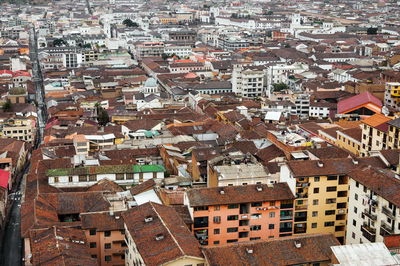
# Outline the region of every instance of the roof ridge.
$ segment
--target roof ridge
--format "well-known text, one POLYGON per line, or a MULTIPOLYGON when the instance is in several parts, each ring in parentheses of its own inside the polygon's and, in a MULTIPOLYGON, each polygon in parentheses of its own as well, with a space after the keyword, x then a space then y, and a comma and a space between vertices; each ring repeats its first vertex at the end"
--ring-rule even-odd
POLYGON ((151 202, 150 203, 150 204, 152 208, 160 219, 161 222, 167 230, 168 232, 171 236, 174 241, 177 245, 182 254, 182 255, 186 255, 186 254, 181 247, 179 243, 176 239, 174 235, 172 233, 169 228, 165 223, 159 213, 158 213, 156 209, 153 205, 155 203, 151 202))

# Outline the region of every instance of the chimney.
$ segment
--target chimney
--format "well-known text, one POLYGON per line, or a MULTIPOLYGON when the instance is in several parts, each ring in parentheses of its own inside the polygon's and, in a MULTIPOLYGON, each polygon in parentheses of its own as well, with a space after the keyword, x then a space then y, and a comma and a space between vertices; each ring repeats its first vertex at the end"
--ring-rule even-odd
POLYGON ((300 247, 301 249, 301 244, 302 243, 298 242, 295 241, 294 243, 295 247, 299 249, 300 247))
POLYGON ((317 163, 318 167, 322 168, 324 166, 323 162, 319 161, 317 163))
POLYGON ((257 187, 257 191, 261 192, 263 190, 262 187, 257 187))
POLYGON ((223 195, 224 194, 224 190, 220 190, 220 194, 223 195))
POLYGON ((153 218, 151 216, 147 216, 144 221, 147 223, 153 221, 153 218))
POLYGON ((253 249, 249 249, 247 248, 246 250, 248 254, 253 254, 253 249))
POLYGON ((358 165, 358 161, 354 158, 353 157, 352 161, 354 165, 358 165))
POLYGON ((156 240, 159 241, 163 239, 164 239, 164 235, 162 234, 157 234, 156 236, 156 240))

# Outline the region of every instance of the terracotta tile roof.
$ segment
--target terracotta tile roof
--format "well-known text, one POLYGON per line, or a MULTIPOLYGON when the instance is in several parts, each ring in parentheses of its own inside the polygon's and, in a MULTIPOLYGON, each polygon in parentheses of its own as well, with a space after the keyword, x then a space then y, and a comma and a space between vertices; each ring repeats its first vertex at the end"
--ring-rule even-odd
POLYGON ((83 229, 95 229, 98 231, 110 231, 123 230, 124 228, 124 223, 122 218, 121 217, 121 213, 115 211, 113 215, 112 215, 107 211, 108 212, 96 213, 89 213, 81 214, 82 228, 83 229))
POLYGON ((186 256, 190 256, 200 258, 204 258, 199 248, 199 244, 187 227, 184 222, 172 207, 169 207, 155 203, 150 202, 129 210, 122 215, 125 223, 136 245, 137 249, 144 261, 145 265, 161 265, 186 256), (144 220, 148 217, 152 217, 151 221, 147 222, 144 220), (157 236, 162 236, 163 238, 159 240, 156 239, 157 236))
POLYGON ((106 179, 102 179, 95 184, 91 186, 86 190, 89 192, 101 191, 114 192, 122 192, 125 190, 122 188, 116 183, 110 180, 106 179))
POLYGON ((276 145, 272 144, 272 145, 260 150, 256 153, 256 157, 262 161, 260 162, 266 163, 270 162, 270 161, 279 157, 285 157, 285 155, 283 151, 279 149, 276 145))
POLYGON ((351 128, 343 130, 341 132, 346 135, 360 142, 361 142, 362 134, 362 129, 359 127, 353 127, 355 128, 351 128))
POLYGON ((368 166, 369 167, 364 167, 355 169, 349 173, 350 177, 355 180, 372 190, 379 195, 396 206, 400 207, 400 180, 398 180, 393 172, 386 171, 382 169, 368 166))
POLYGON ((72 228, 58 227, 54 226, 49 228, 40 230, 32 230, 30 233, 30 241, 32 256, 32 265, 66 265, 97 265, 97 260, 92 258, 89 254, 86 247, 87 247, 86 238, 82 230, 72 228))
POLYGON ((376 97, 369 92, 367 91, 358 95, 339 101, 338 104, 337 109, 338 113, 344 113, 352 109, 368 103, 372 103, 379 107, 382 107, 382 103, 379 98, 376 97))
POLYGON ((381 154, 388 163, 392 166, 397 166, 399 163, 400 153, 400 149, 393 149, 389 150, 384 150, 380 151, 381 154))
POLYGON ((239 203, 244 203, 265 201, 286 200, 293 199, 294 196, 286 183, 277 183, 272 185, 263 184, 257 185, 234 186, 207 188, 201 188, 191 189, 187 191, 187 194, 191 207, 199 206, 220 205, 239 203), (220 192, 223 191, 223 194, 220 192))
POLYGON ((331 246, 341 245, 332 234, 319 234, 313 235, 290 237, 267 241, 255 241, 211 247, 206 247, 202 249, 207 261, 211 265, 273 265, 277 266, 290 265, 299 265, 326 262, 330 262, 332 255, 331 246), (298 249, 296 243, 301 245, 298 249), (249 250, 253 251, 251 254, 249 250))
POLYGON ((150 179, 142 183, 131 188, 130 189, 131 195, 133 196, 146 191, 150 190, 154 188, 156 184, 154 180, 155 179, 150 179))
POLYGON ((343 158, 348 158, 350 155, 350 153, 343 149, 341 149, 335 146, 327 146, 329 147, 325 147, 309 149, 307 151, 315 156, 320 159, 324 159, 343 158))
POLYGON ((391 118, 384 116, 386 115, 380 114, 375 114, 367 118, 362 120, 361 122, 366 124, 372 127, 377 127, 382 124, 383 124, 392 120, 391 118))
POLYGON ((318 160, 292 161, 286 162, 289 168, 295 178, 300 177, 320 176, 327 175, 342 175, 346 174, 352 170, 356 165, 352 161, 352 159, 346 158, 342 159, 328 159, 318 160), (322 163, 320 167, 318 163, 322 163))

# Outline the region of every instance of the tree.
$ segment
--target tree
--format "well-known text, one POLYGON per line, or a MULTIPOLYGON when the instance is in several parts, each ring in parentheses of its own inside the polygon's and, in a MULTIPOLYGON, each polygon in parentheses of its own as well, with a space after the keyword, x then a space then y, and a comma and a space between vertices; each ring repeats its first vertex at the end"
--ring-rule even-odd
POLYGON ((4 112, 8 112, 11 111, 12 107, 11 103, 8 99, 3 105, 2 107, 4 112))
POLYGON ((129 19, 125 19, 123 22, 123 24, 127 27, 138 27, 139 25, 135 22, 133 22, 133 21, 129 19))
POLYGON ((282 82, 280 83, 278 83, 272 84, 272 91, 276 92, 280 91, 287 90, 289 89, 288 85, 282 82))
POLYGON ((162 53, 161 57, 162 57, 164 61, 168 59, 169 58, 168 54, 164 53, 162 53))
POLYGON ((378 30, 378 28, 375 28, 371 27, 367 29, 367 34, 370 35, 376 35, 378 30))
POLYGON ((290 44, 285 44, 284 48, 291 48, 290 44))
POLYGON ((65 46, 67 45, 67 42, 65 40, 61 39, 56 39, 53 41, 53 45, 54 47, 65 46))
POLYGON ((106 110, 105 110, 101 107, 99 103, 96 104, 97 112, 97 116, 98 124, 102 126, 108 125, 106 124, 110 122, 109 116, 106 110))

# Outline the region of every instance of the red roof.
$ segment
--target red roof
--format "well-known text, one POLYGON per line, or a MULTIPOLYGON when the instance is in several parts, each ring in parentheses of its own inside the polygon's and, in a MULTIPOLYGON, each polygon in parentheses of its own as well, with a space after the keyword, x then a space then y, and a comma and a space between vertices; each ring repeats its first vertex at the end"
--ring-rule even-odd
POLYGON ((0 169, 0 187, 5 188, 3 189, 7 189, 9 180, 9 176, 10 176, 8 171, 7 171, 0 169))
POLYGON ((13 76, 15 77, 22 76, 31 77, 30 73, 26 71, 18 71, 14 72, 13 76))
POLYGON ((0 75, 12 75, 12 71, 8 70, 0 70, 0 75))
POLYGON ((369 92, 367 91, 358 95, 342 100, 338 102, 337 109, 338 113, 343 113, 350 110, 368 103, 371 103, 377 105, 378 107, 382 107, 382 102, 376 97, 369 92))

